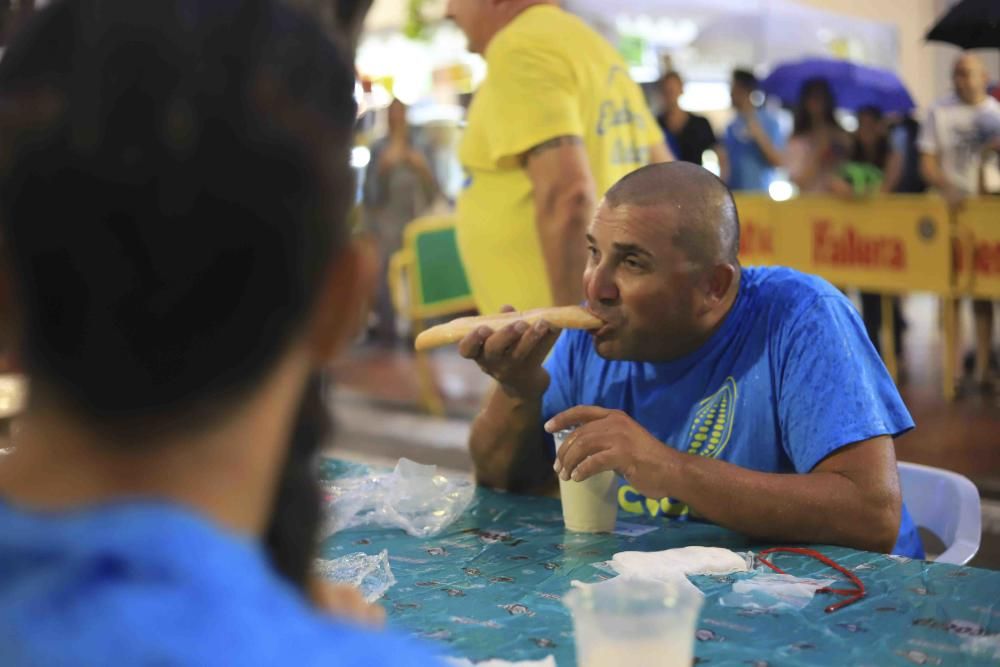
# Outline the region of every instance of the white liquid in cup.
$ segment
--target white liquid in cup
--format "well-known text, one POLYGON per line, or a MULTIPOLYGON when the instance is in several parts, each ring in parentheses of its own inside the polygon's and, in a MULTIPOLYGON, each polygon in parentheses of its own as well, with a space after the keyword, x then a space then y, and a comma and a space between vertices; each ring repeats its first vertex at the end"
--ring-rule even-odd
POLYGON ((670 582, 618 578, 570 591, 564 599, 573 616, 578 667, 620 667, 632 665, 646 667, 688 667, 692 664, 696 625, 703 600, 702 595, 670 582))
MULTIPOLYGON (((615 526, 618 506, 617 497, 618 483, 615 471, 605 471, 580 482, 559 480, 560 490, 565 527, 572 532, 612 532, 615 526)), ((554 434, 557 450, 571 430, 565 430, 554 434)))
POLYGON ((618 640, 603 638, 599 640, 578 640, 578 667, 624 667, 628 666, 659 667, 690 667, 694 661, 692 637, 694 630, 693 626, 688 634, 683 634, 684 629, 674 628, 666 630, 664 636, 653 639, 641 640, 618 640))

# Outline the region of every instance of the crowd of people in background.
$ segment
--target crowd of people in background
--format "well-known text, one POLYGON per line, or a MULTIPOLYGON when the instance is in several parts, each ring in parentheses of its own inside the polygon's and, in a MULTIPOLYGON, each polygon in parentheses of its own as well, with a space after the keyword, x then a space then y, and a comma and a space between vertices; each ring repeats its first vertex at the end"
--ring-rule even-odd
MULTIPOLYGON (((554 7, 525 12, 513 2, 508 16, 471 15, 473 4, 452 0, 449 11, 458 25, 472 25, 484 44, 503 26, 502 46, 489 52, 490 75, 473 101, 459 157, 467 173, 466 190, 458 201, 458 234, 467 261, 471 258, 473 291, 481 310, 492 311, 508 303, 524 308, 576 301, 580 296, 570 277, 578 274, 583 261, 566 262, 567 240, 592 213, 599 193, 625 169, 668 158, 695 163, 714 170, 733 192, 766 192, 783 176, 801 193, 825 194, 850 199, 893 193, 938 192, 955 208, 967 197, 993 192, 1000 184, 990 182, 1000 129, 1000 102, 987 94, 986 68, 978 57, 965 54, 954 63, 953 93, 923 114, 885 113, 876 104, 842 110, 830 83, 820 76, 805 82, 792 112, 791 132, 783 131, 778 108, 766 101, 759 79, 748 69, 733 70, 730 85, 732 119, 718 133, 708 118, 683 107, 684 77, 679 71, 668 70, 657 83, 650 106, 660 112, 650 116, 619 55, 581 21, 554 7), (571 60, 534 25, 540 15, 565 22, 579 47, 571 60), (601 124, 603 113, 624 123, 630 135, 611 144, 601 124), (621 74, 610 91, 602 93, 592 73, 617 67, 621 74), (532 232, 538 214, 552 217, 551 234, 532 232), (546 105, 522 105, 524 95, 545 95, 546 105), (840 111, 854 115, 855 130, 846 130, 840 111), (491 226, 483 221, 499 216, 508 222, 491 226), (530 108, 544 110, 547 118, 531 116, 530 108)), ((403 107, 397 100, 390 108, 389 136, 376 145, 364 188, 366 213, 385 259, 401 246, 401 226, 427 208, 436 188, 424 155, 407 143, 403 107)), ((984 389, 990 386, 993 307, 989 300, 974 301, 976 353, 958 359, 958 368, 968 371, 984 389)), ((868 333, 877 350, 881 350, 882 300, 880 294, 861 292, 860 305, 868 333)), ((387 290, 383 289, 376 310, 374 337, 384 342, 396 334, 387 290)), ((893 299, 894 347, 900 361, 905 323, 899 298, 893 299)))

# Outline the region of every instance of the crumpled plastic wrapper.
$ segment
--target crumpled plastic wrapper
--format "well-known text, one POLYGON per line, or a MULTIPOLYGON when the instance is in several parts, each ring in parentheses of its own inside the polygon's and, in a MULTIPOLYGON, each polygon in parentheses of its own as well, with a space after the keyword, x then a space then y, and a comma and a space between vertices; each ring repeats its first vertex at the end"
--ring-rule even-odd
POLYGON ((437 535, 460 516, 470 504, 476 488, 471 479, 451 478, 438 474, 436 466, 418 464, 407 459, 400 459, 392 473, 333 480, 323 486, 326 518, 324 526, 324 537, 348 528, 359 526, 399 527, 413 537, 425 538, 437 535))
POLYGON ((835 583, 835 579, 812 579, 774 573, 756 572, 750 577, 733 582, 732 591, 721 596, 718 602, 723 606, 762 610, 800 610, 809 604, 818 589, 827 587, 835 583))
POLYGON ((396 580, 391 570, 387 550, 383 550, 377 555, 370 555, 363 553, 354 553, 335 559, 317 559, 315 564, 316 572, 325 579, 335 583, 349 585, 359 589, 367 602, 371 603, 381 598, 388 589, 395 584, 396 580))

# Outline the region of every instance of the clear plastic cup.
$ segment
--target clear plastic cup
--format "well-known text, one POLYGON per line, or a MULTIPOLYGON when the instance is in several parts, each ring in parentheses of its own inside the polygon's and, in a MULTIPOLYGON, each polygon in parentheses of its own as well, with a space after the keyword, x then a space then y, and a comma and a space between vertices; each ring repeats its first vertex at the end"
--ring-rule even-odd
POLYGON ((622 665, 641 665, 645 667, 688 667, 692 664, 696 626, 704 597, 695 590, 674 583, 619 577, 608 581, 573 589, 563 599, 573 616, 578 667, 618 667, 622 665))
MULTIPOLYGON (((614 530, 617 517, 617 503, 618 479, 614 471, 605 471, 580 482, 559 480, 564 522, 567 530, 575 532, 610 532, 614 530)), ((557 451, 563 442, 574 429, 566 429, 553 434, 557 451)))

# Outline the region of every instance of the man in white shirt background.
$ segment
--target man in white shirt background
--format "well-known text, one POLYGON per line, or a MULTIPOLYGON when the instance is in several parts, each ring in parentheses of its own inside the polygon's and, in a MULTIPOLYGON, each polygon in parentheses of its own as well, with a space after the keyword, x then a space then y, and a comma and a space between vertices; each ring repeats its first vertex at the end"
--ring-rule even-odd
MULTIPOLYGON (((983 61, 970 54, 964 54, 955 61, 952 78, 955 93, 936 103, 928 113, 918 143, 921 154, 921 172, 928 185, 938 190, 953 208, 960 208, 966 198, 987 192, 987 184, 996 183, 998 176, 996 152, 990 149, 989 138, 984 128, 1000 123, 1000 102, 987 94, 987 78, 983 61)), ((981 388, 991 388, 990 357, 992 339, 993 305, 990 300, 974 300, 975 337, 974 379, 981 388)))

